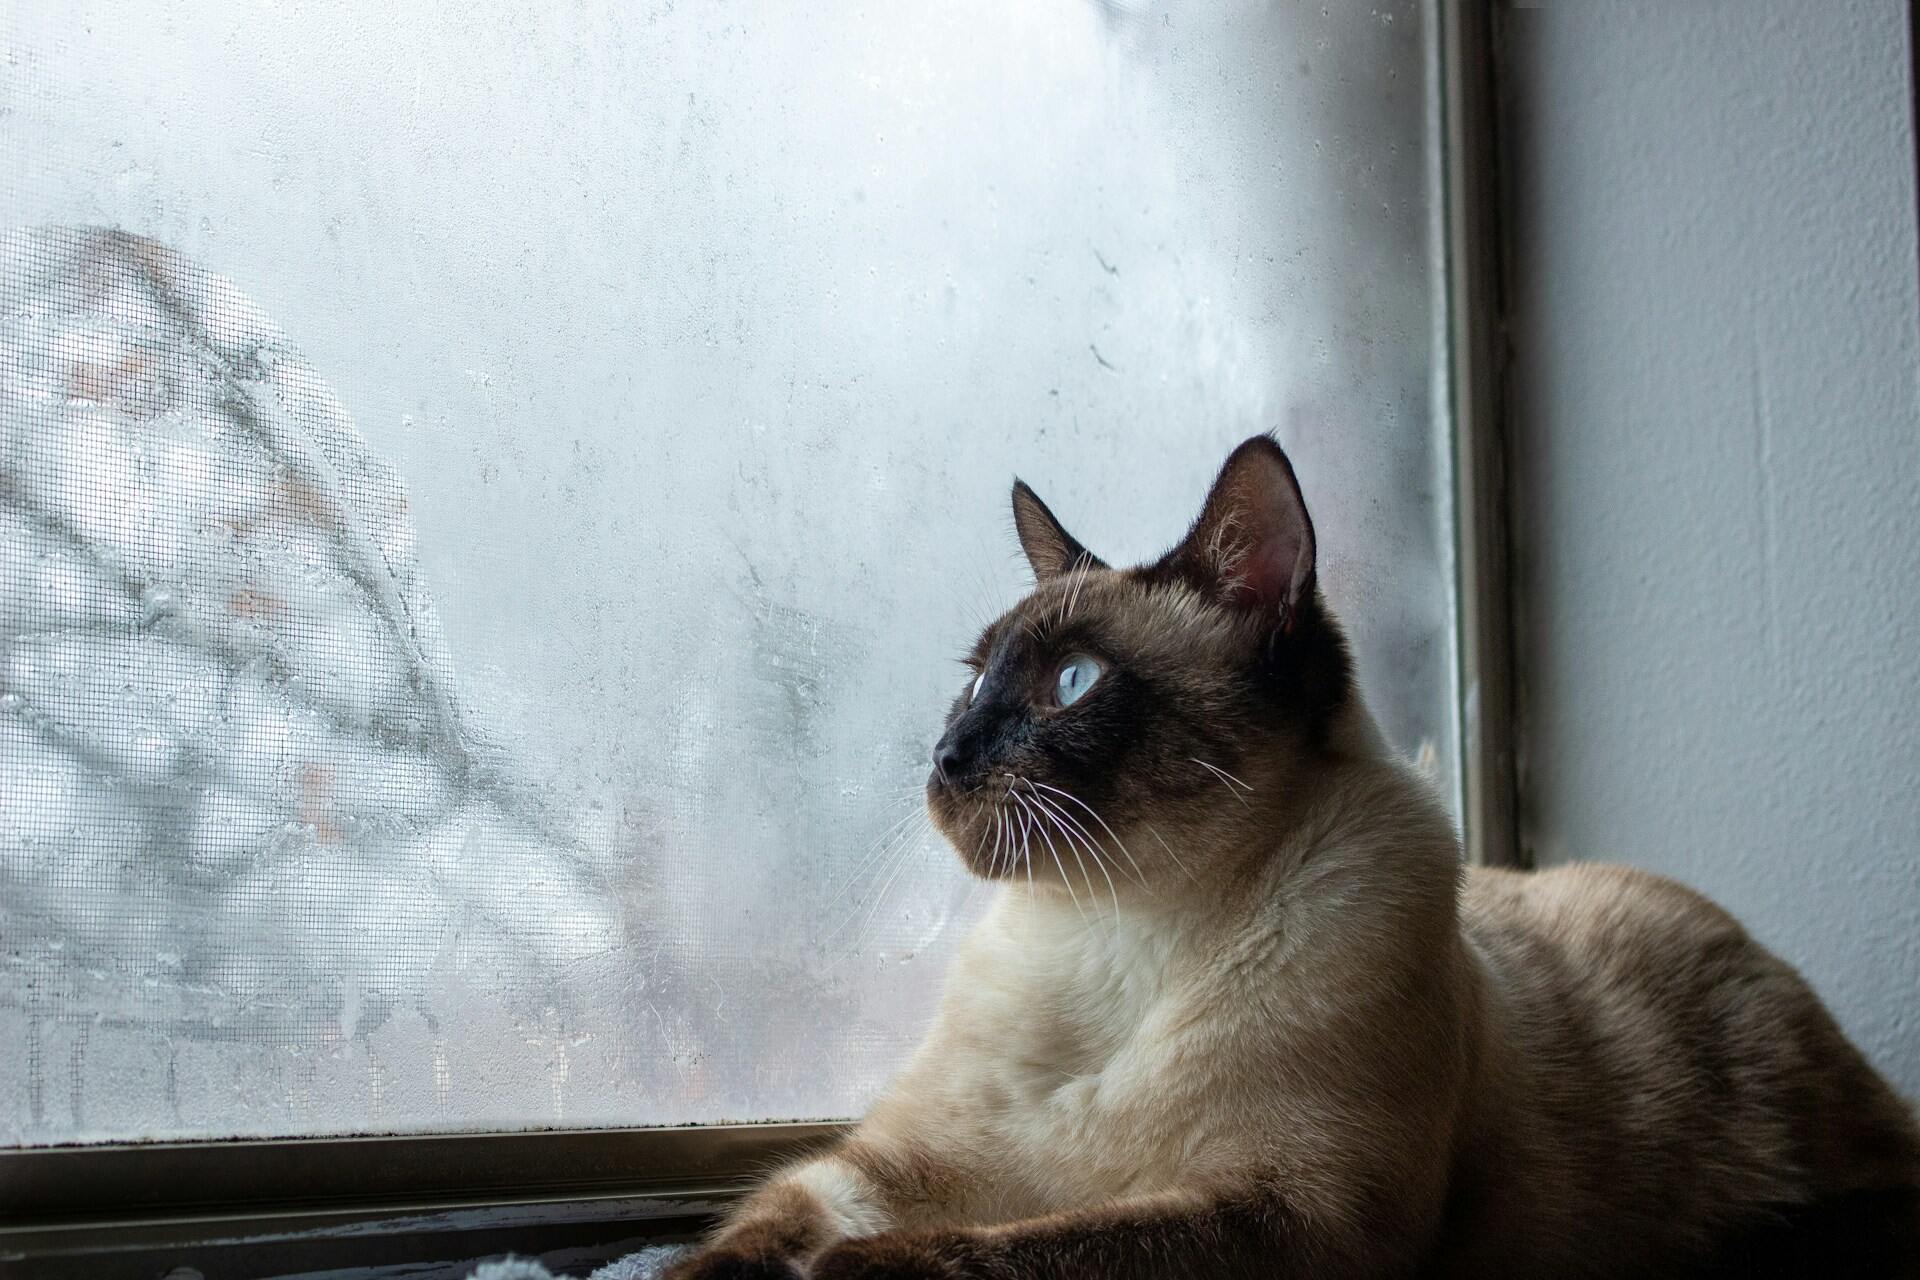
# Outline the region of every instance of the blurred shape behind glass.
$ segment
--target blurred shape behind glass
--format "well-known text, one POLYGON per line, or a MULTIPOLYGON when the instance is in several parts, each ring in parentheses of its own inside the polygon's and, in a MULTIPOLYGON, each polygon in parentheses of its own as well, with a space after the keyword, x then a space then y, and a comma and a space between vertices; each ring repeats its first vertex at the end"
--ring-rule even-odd
POLYGON ((203 2, 154 10, 28 0, 0 13, 5 223, 0 284, 0 1042, 0 1143, 830 1118, 858 1113, 924 1026, 951 943, 984 900, 918 817, 925 758, 974 631, 1023 589, 1005 498, 1017 470, 1099 554, 1134 561, 1178 537, 1227 447, 1277 427, 1315 498, 1328 592, 1350 623, 1378 713, 1452 795, 1454 730, 1444 434, 1433 418, 1424 7, 999 0, 975 7, 347 5, 258 16, 203 2))

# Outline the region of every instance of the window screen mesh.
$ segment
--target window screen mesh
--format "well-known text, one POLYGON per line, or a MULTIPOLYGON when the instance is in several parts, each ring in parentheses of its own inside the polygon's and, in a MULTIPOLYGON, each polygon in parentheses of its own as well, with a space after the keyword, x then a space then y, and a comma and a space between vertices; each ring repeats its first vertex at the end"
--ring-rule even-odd
POLYGON ((926 758, 974 631, 1022 590, 1005 493, 1017 470, 1100 555, 1141 560, 1180 534, 1226 449, 1251 431, 1278 428, 1314 501, 1328 594, 1350 622, 1377 714, 1452 788, 1452 661, 1443 434, 1435 418, 1423 7, 1000 0, 967 7, 729 5, 132 7, 26 1, 1 12, 0 149, 7 225, 0 253, 0 1035, 0 1143, 827 1118, 858 1113, 925 1024, 951 944, 986 899, 917 816, 926 758))

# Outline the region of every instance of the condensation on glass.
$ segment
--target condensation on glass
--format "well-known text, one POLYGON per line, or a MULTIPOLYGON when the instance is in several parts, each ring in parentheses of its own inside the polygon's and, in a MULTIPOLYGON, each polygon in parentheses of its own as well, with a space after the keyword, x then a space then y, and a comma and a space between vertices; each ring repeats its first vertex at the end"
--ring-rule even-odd
POLYGON ((1378 714, 1452 794, 1454 701, 1444 430, 1436 421, 1423 6, 998 0, 964 6, 656 4, 140 8, 27 0, 5 10, 0 136, 7 235, 0 253, 0 1129, 0 1143, 734 1121, 856 1115, 925 1026, 946 955, 984 898, 917 816, 927 756, 974 630, 1023 590, 1006 501, 1016 472, 1107 559, 1144 559, 1177 538, 1230 445, 1270 427, 1291 447, 1316 509, 1327 591, 1349 620, 1378 714))

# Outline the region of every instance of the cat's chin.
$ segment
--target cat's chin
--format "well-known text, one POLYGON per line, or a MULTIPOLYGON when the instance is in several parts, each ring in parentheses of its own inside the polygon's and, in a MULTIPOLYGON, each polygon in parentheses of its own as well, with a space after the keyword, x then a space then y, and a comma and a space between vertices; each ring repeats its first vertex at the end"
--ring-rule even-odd
POLYGON ((979 789, 960 792, 936 779, 929 779, 926 790, 926 808, 935 828, 949 842, 965 869, 981 879, 1002 880, 1020 872, 1023 866, 1014 817, 999 810, 979 789))

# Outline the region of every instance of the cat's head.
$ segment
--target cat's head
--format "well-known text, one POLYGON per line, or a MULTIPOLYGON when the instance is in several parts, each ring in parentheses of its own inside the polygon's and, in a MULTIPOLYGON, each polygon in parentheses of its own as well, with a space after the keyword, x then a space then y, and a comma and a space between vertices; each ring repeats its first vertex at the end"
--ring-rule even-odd
POLYGON ((987 878, 1016 878, 1109 889, 1203 875, 1217 850, 1222 859, 1283 817, 1292 793, 1309 782, 1352 695, 1351 665, 1343 637, 1317 591, 1314 530, 1285 451, 1269 436, 1255 436, 1232 451, 1186 538, 1146 566, 1114 570, 1084 548, 1025 484, 1015 481, 1012 504, 1019 538, 1037 581, 1032 593, 983 630, 966 661, 973 674, 950 710, 927 784, 928 810, 972 871, 987 878))

